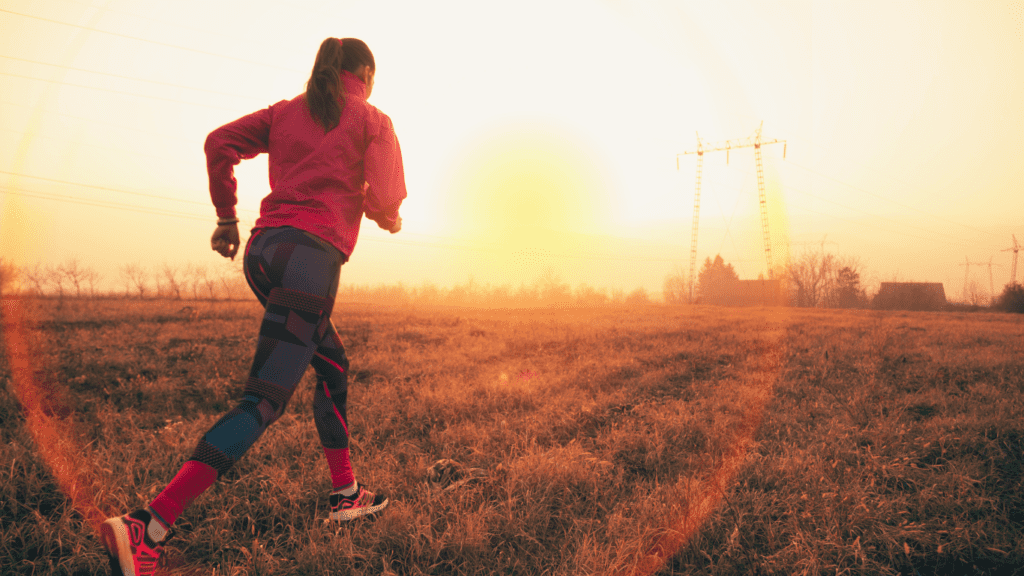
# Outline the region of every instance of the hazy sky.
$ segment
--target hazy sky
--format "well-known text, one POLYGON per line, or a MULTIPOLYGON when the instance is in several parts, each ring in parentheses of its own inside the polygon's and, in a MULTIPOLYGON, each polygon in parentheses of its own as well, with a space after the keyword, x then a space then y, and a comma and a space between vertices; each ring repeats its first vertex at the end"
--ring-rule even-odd
MULTIPOLYGON (((665 274, 689 262, 696 157, 675 157, 705 141, 747 138, 763 121, 763 137, 788 143, 763 147, 775 261, 813 246, 861 258, 870 280, 941 281, 950 297, 960 298, 966 260, 992 262, 996 289, 1009 279, 1011 234, 1024 241, 1024 1, 652 1, 386 2, 260 1, 0 0, 0 254, 21 264, 58 263, 75 256, 116 283, 118 267, 128 262, 225 264, 208 247, 216 216, 209 201, 202 143, 207 133, 225 122, 302 92, 319 42, 331 35, 367 40, 378 62, 372 102, 392 117, 402 146, 409 190, 402 233, 390 236, 365 219, 359 244, 342 273, 342 282, 529 283, 548 268, 572 284, 659 291, 665 274)), ((747 279, 765 271, 753 150, 704 156, 698 258, 721 254, 747 279)), ((239 166, 239 214, 247 231, 268 188, 265 156, 239 166)), ((988 267, 971 266, 971 278, 988 289, 988 267)))

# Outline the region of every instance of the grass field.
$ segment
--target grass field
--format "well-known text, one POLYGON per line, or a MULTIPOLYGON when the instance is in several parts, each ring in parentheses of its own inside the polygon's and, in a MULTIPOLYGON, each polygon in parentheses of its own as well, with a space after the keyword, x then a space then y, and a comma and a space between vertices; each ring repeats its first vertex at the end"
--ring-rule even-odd
MULTIPOLYGON (((222 574, 1024 574, 1024 318, 1019 315, 644 306, 585 310, 410 308, 338 304, 333 315, 352 358, 349 413, 356 475, 393 499, 384 517, 336 529, 325 525, 329 479, 312 418, 311 371, 279 420, 235 468, 182 515, 162 561, 167 573, 222 574), (445 457, 482 471, 482 478, 445 491, 427 488, 426 468, 445 457)), ((107 569, 92 527, 103 518, 144 504, 168 482, 203 432, 233 404, 251 361, 261 310, 256 303, 145 301, 26 301, 19 303, 24 331, 14 330, 15 308, 4 305, 6 350, 0 369, 0 568, 4 574, 98 574, 107 569)))

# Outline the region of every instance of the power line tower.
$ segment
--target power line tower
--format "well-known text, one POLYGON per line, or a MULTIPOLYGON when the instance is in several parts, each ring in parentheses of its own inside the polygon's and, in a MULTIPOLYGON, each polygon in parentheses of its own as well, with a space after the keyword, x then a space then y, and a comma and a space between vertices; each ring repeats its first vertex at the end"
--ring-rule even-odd
POLYGON ((769 278, 773 278, 772 260, 769 227, 761 150, 761 146, 776 143, 784 143, 783 158, 786 154, 786 141, 775 139, 765 142, 761 136, 763 120, 757 130, 747 138, 711 143, 702 140, 697 132, 697 149, 677 154, 677 171, 679 167, 679 156, 693 154, 697 154, 696 180, 694 202, 694 213, 692 222, 690 259, 689 298, 692 303, 696 271, 697 245, 703 156, 705 152, 726 150, 726 162, 728 163, 730 149, 754 147, 758 185, 762 233, 769 278))
POLYGON ((988 266, 989 270, 990 284, 990 303, 995 302, 994 289, 994 283, 992 271, 992 266, 1001 267, 1001 266, 992 262, 992 258, 987 262, 971 262, 965 255, 965 263, 960 265, 965 267, 965 279, 963 293, 964 302, 967 303, 967 292, 969 277, 969 269, 970 265, 984 266, 988 266))
POLYGON ((970 263, 969 259, 965 255, 965 263, 960 265, 965 267, 965 280, 963 284, 962 297, 964 303, 968 303, 967 295, 969 276, 969 271, 970 263))
POLYGON ((1011 284, 1016 284, 1016 276, 1018 256, 1018 252, 1021 247, 1018 243, 1014 235, 1012 235, 1013 241, 1013 246, 1002 251, 1013 251, 1013 260, 1011 266, 1011 284))
POLYGON ((826 241, 827 234, 822 236, 822 240, 820 242, 816 241, 790 242, 791 245, 807 246, 814 245, 820 245, 821 252, 824 253, 824 246, 827 244, 834 245, 838 246, 838 243, 833 241, 826 241))
POLYGON ((994 284, 992 270, 993 266, 1000 267, 1002 265, 993 264, 991 256, 987 264, 989 269, 990 285, 990 305, 994 304, 995 300, 994 289, 994 284))

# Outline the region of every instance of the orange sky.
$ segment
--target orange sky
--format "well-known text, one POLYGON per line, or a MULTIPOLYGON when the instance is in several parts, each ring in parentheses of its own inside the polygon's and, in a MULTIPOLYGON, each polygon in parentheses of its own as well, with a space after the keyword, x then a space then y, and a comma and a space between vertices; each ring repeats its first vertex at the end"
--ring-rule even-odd
MULTIPOLYGON (((207 245, 215 217, 208 198, 202 142, 208 132, 227 121, 301 92, 319 42, 326 36, 360 36, 373 48, 379 68, 371 101, 392 117, 403 148, 410 197, 403 209, 404 231, 393 237, 367 222, 342 282, 529 283, 549 268, 570 283, 658 291, 665 274, 688 263, 696 158, 676 154, 696 147, 696 131, 707 141, 745 138, 764 121, 764 137, 788 141, 785 160, 780 145, 764 147, 776 258, 817 245, 862 258, 870 280, 944 281, 948 297, 960 297, 964 258, 1002 265, 992 271, 997 287, 1009 278, 1011 233, 1024 242, 1021 195, 1024 184, 1024 1, 713 2, 524 1, 502 6, 479 2, 313 2, 198 2, 152 3, 139 0, 8 0, 0 3, 0 253, 24 265, 61 262, 75 255, 117 285, 117 268, 126 262, 223 264, 207 245)), ((748 149, 705 156, 698 258, 721 254, 747 279, 764 271, 753 153, 748 149)), ((238 171, 242 224, 250 226, 267 187, 264 158, 243 163, 238 171)), ((988 268, 972 267, 972 277, 988 289, 988 268)))

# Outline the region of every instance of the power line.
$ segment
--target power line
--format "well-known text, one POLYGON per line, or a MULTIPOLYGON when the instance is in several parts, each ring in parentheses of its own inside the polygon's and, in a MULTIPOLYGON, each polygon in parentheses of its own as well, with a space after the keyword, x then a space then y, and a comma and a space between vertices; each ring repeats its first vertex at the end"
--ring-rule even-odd
MULTIPOLYGON (((204 206, 205 207, 213 207, 212 203, 208 202, 201 202, 138 192, 101 186, 56 179, 6 171, 0 170, 0 174, 5 174, 18 177, 23 177, 33 179, 88 188, 120 193, 164 200, 204 206)), ((238 210, 248 212, 256 212, 255 210, 243 209, 238 210)))
POLYGON ((184 101, 156 96, 126 92, 112 89, 65 82, 65 81, 45 79, 3 72, 0 72, 0 75, 58 84, 65 86, 77 87, 131 96, 151 99, 215 109, 233 112, 237 112, 237 109, 201 103, 184 101))
MULTIPOLYGON (((804 170, 868 195, 917 212, 934 219, 996 237, 1001 238, 1004 237, 986 230, 944 218, 927 212, 916 207, 901 203, 881 195, 870 192, 861 188, 796 163, 789 159, 786 164, 795 166, 804 170)), ((813 141, 798 137, 793 137, 810 146, 824 152, 830 152, 813 141)), ((883 174, 883 176, 906 185, 906 183, 891 175, 883 174)), ((742 114, 738 115, 745 118, 753 119, 753 117, 742 114)))
POLYGON ((1 105, 13 106, 35 110, 40 110, 46 114, 76 119, 114 128, 136 132, 140 132, 148 136, 157 136, 161 138, 166 138, 178 140, 195 144, 195 139, 170 134, 153 132, 129 126, 125 126, 91 118, 73 115, 21 104, 4 101, 0 101, 1 105))
POLYGON ((153 209, 149 209, 135 205, 112 203, 86 200, 77 197, 45 193, 40 194, 30 190, 9 186, 5 186, 1 193, 14 195, 90 206, 116 209, 154 215, 170 216, 209 222, 213 220, 209 217, 203 217, 193 214, 153 209))
POLYGON ((47 139, 74 145, 113 152, 121 156, 129 155, 138 157, 158 159, 166 163, 170 163, 185 166, 190 164, 178 158, 170 158, 166 155, 148 154, 135 149, 129 150, 106 146, 74 140, 69 140, 41 134, 31 134, 25 131, 15 130, 7 128, 0 128, 0 131, 10 132, 27 136, 31 136, 33 140, 39 138, 47 139))
POLYGON ((848 210, 854 210, 871 217, 890 222, 902 227, 912 228, 927 233, 945 237, 956 240, 956 237, 947 235, 920 227, 907 224, 894 219, 872 213, 856 208, 844 205, 838 202, 809 193, 788 185, 782 185, 785 189, 825 202, 830 203, 848 210))
MULTIPOLYGON (((49 193, 42 193, 6 185, 0 193, 95 207, 108 208, 153 215, 175 217, 206 222, 210 222, 211 218, 188 213, 163 210, 128 204, 83 199, 78 197, 49 193)), ((605 254, 582 253, 577 255, 557 253, 541 249, 534 251, 540 256, 546 257, 576 259, 663 262, 673 262, 672 258, 651 258, 605 254)), ((419 242, 391 239, 364 237, 359 240, 397 245, 469 250, 487 252, 500 252, 497 246, 486 248, 478 245, 474 246, 419 242)))
MULTIPOLYGON (((923 240, 934 243, 937 239, 924 237, 900 230, 895 231, 875 225, 868 224, 845 218, 831 214, 810 209, 803 206, 799 206, 800 210, 828 217, 861 227, 866 227, 884 232, 923 240)), ((885 220, 891 221, 901 226, 907 226, 900 222, 861 210, 848 207, 831 200, 819 197, 787 185, 779 184, 780 187, 820 200, 831 203, 844 208, 861 212, 866 215, 885 220)), ((959 248, 963 247, 963 242, 955 243, 944 241, 939 241, 944 245, 953 246, 959 248)), ((918 227, 910 226, 913 228, 932 234, 944 236, 940 233, 918 227)), ((748 170, 737 169, 736 170, 748 176, 752 174, 748 170)), ((945 236, 957 242, 958 238, 952 236, 945 236)), ((736 188, 728 188, 734 190, 740 190, 736 188)))
POLYGON ((184 89, 237 98, 247 99, 254 101, 263 101, 263 99, 236 94, 228 93, 165 82, 132 77, 94 70, 90 70, 63 65, 49 63, 4 55, 0 55, 1 58, 52 67, 99 75, 128 80, 184 89))
MULTIPOLYGON (((892 234, 896 234, 908 237, 916 238, 925 241, 935 243, 936 239, 928 238, 900 231, 894 231, 865 223, 847 219, 831 214, 817 211, 804 207, 800 207, 801 210, 843 221, 852 224, 859 226, 864 226, 892 234)), ((942 242, 944 245, 961 247, 963 246, 947 242, 942 242)))
POLYGON ((23 17, 91 31, 104 34, 152 44, 187 51, 203 55, 232 60, 249 64, 292 72, 298 72, 297 70, 280 66, 269 64, 265 62, 253 61, 226 55, 214 53, 178 45, 156 41, 145 38, 138 37, 102 30, 87 26, 75 24, 2 9, 0 9, 1 12, 23 17))
MULTIPOLYGON (((169 23, 165 20, 150 17, 131 12, 109 8, 110 7, 103 7, 101 12, 111 14, 120 14, 136 18, 153 22, 157 22, 163 25, 170 25, 185 30, 206 34, 225 39, 231 39, 227 36, 217 32, 177 24, 169 23)), ((97 9, 101 8, 91 3, 74 0, 56 0, 68 4, 75 4, 97 9)))
POLYGON ((801 165, 791 161, 787 163, 819 176, 848 187, 868 195, 917 212, 926 216, 952 224, 1001 238, 1001 236, 991 232, 931 214, 915 207, 901 203, 881 195, 875 194, 863 189, 801 165))
MULTIPOLYGON (((957 241, 958 238, 930 230, 906 224, 893 219, 871 213, 860 209, 849 207, 829 199, 820 197, 784 184, 779 183, 779 187, 819 200, 830 203, 848 210, 854 210, 875 218, 892 222, 902 227, 909 227, 957 241)), ((821 212, 800 206, 801 210, 829 217, 859 226, 864 226, 885 232, 919 239, 935 243, 935 238, 927 238, 899 230, 895 231, 877 226, 851 220, 827 213, 821 212)), ((735 169, 748 176, 752 173, 742 169, 735 169)), ((957 245, 945 241, 945 245, 962 247, 962 243, 957 245)))
MULTIPOLYGON (((796 188, 790 185, 778 183, 780 187, 803 195, 812 198, 838 206, 847 210, 851 210, 856 211, 871 217, 891 222, 901 227, 912 228, 920 231, 956 241, 961 241, 958 237, 904 223, 894 219, 872 213, 861 209, 848 206, 827 198, 824 198, 796 188)), ((935 240, 926 238, 900 231, 896 231, 895 233, 931 241, 935 240)), ((855 222, 836 217, 840 219, 854 224, 855 222)), ((748 174, 749 173, 741 169, 737 169, 741 172, 748 174)), ((825 214, 811 210, 807 210, 816 213, 825 214)), ((881 228, 877 228, 885 231, 892 232, 881 228)))

